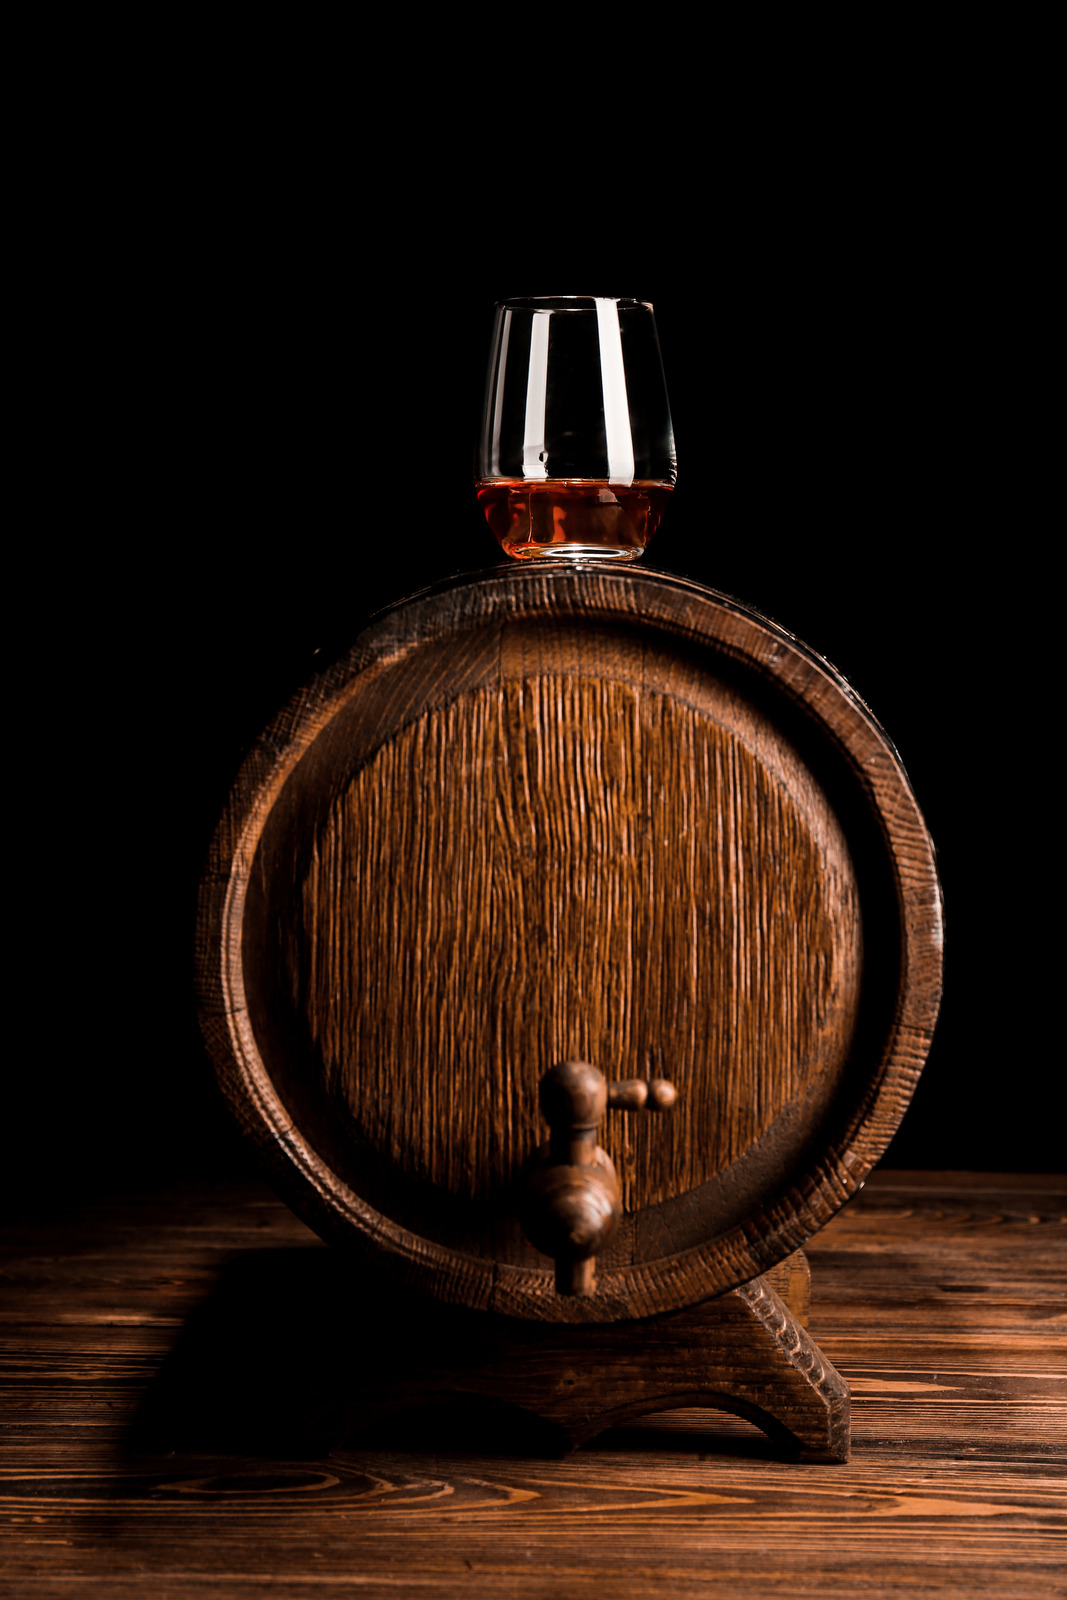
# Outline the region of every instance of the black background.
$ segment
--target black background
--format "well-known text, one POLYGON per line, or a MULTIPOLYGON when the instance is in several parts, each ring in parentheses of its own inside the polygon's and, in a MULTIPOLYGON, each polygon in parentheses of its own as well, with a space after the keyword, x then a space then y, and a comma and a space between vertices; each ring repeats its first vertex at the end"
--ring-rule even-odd
POLYGON ((476 169, 365 170, 345 157, 321 166, 234 136, 217 152, 165 150, 141 188, 124 175, 103 204, 98 195, 77 242, 86 266, 61 313, 52 358, 63 380, 49 475, 74 526, 61 551, 39 549, 40 584, 29 593, 31 709, 52 736, 49 776, 30 771, 32 826, 56 864, 53 888, 29 907, 27 945, 45 984, 14 997, 43 1042, 24 1072, 7 1174, 21 1185, 109 1187, 128 1179, 239 1170, 245 1159, 221 1107, 195 1025, 191 953, 196 884, 212 829, 244 750, 290 691, 374 609, 428 583, 499 559, 472 492, 472 460, 494 299, 516 293, 630 294, 654 301, 678 446, 679 487, 645 562, 711 584, 768 613, 832 661, 867 701, 899 749, 938 850, 946 903, 946 995, 930 1062, 888 1159, 895 1166, 1052 1170, 1063 1164, 1043 1010, 1051 974, 1045 904, 1052 816, 1043 718, 1032 700, 1039 623, 1028 522, 1015 489, 1013 325, 999 290, 998 220, 980 204, 976 176, 841 168, 818 180, 784 151, 740 181, 684 174, 620 205, 549 197, 514 184, 506 201, 476 169), (32 1130, 51 1129, 45 1164, 32 1130))

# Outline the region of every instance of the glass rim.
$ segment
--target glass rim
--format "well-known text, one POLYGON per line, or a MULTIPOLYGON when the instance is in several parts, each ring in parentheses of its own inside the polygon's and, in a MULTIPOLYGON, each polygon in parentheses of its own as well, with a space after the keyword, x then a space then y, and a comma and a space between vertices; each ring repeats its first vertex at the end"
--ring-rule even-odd
POLYGON ((549 295, 525 297, 508 297, 495 302, 496 310, 519 310, 586 313, 595 310, 598 300, 609 300, 620 310, 645 309, 654 314, 654 307, 652 302, 630 297, 578 295, 549 295))

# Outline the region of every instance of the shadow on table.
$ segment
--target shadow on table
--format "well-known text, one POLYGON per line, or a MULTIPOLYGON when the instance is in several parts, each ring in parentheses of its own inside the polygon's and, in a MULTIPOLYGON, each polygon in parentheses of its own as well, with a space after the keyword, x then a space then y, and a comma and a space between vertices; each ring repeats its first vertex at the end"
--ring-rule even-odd
MULTIPOLYGON (((470 1361, 485 1333, 484 1315, 454 1309, 397 1290, 330 1249, 313 1247, 248 1252, 231 1260, 211 1295, 189 1318, 139 1408, 127 1444, 133 1454, 209 1454, 318 1459, 343 1446, 380 1450, 550 1458, 566 1453, 567 1443, 558 1428, 518 1406, 464 1391, 463 1357, 470 1361), (404 1375, 443 1358, 446 1375, 426 1391, 404 1394, 404 1375)), ((606 1431, 584 1448, 692 1451, 765 1459, 775 1454, 766 1437, 748 1423, 717 1411, 686 1411, 606 1431)))

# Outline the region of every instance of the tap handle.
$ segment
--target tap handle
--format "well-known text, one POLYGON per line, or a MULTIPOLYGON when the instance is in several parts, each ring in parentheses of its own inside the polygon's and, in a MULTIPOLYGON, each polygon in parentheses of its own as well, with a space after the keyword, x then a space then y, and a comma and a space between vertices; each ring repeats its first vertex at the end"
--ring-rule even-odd
POLYGON ((677 1089, 668 1079, 654 1078, 650 1080, 636 1079, 615 1081, 607 1085, 607 1102, 609 1108, 629 1111, 646 1110, 653 1112, 665 1112, 673 1107, 677 1099, 677 1089))
POLYGON ((623 1080, 607 1083, 600 1070, 586 1062, 570 1061, 557 1064, 543 1076, 540 1086, 540 1107, 550 1130, 551 1160, 572 1165, 588 1165, 594 1161, 597 1130, 607 1109, 668 1111, 674 1104, 678 1095, 674 1085, 664 1078, 623 1080))

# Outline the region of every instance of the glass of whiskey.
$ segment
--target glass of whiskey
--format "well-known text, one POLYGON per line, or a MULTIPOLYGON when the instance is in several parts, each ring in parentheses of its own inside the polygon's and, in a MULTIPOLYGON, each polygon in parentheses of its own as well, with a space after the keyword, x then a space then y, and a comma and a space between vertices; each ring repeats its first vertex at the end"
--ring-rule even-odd
POLYGON ((677 478, 674 436, 652 304, 635 299, 583 296, 546 296, 503 300, 497 303, 475 473, 478 498, 493 534, 507 554, 519 559, 558 558, 628 561, 639 559, 659 524, 677 478))

